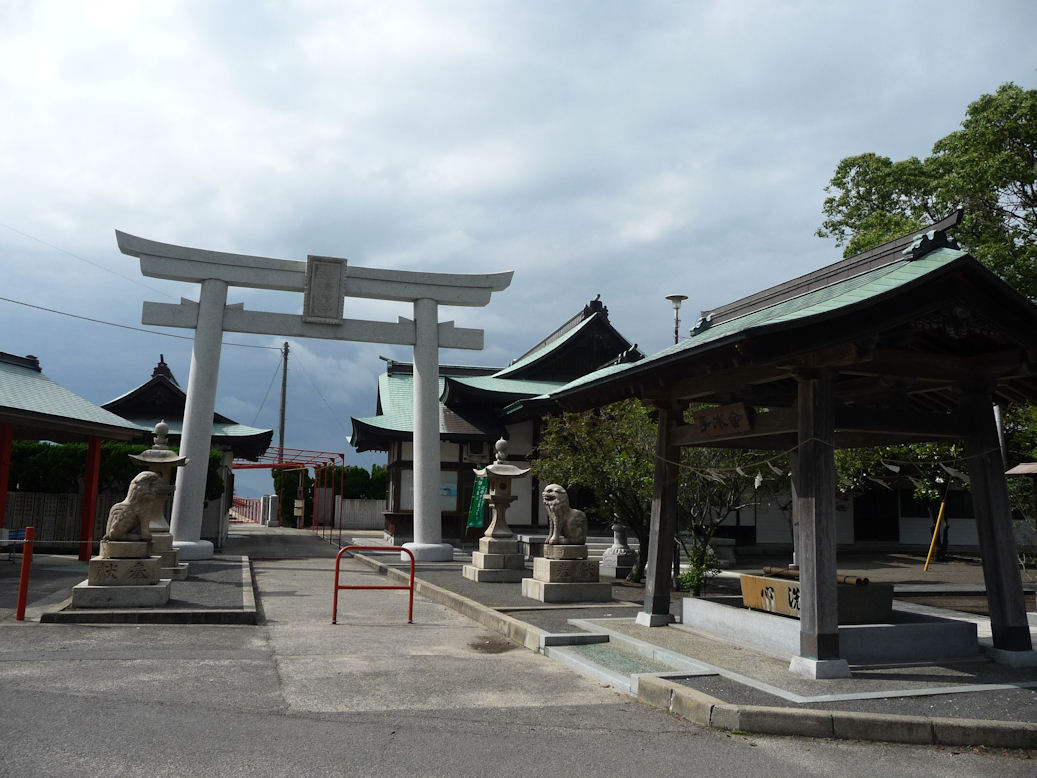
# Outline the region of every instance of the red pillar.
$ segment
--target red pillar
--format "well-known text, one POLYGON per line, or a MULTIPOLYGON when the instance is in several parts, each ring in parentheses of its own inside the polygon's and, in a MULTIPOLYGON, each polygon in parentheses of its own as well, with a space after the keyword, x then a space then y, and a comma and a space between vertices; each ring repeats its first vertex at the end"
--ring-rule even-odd
POLYGON ((0 422, 0 528, 5 526, 5 519, 7 496, 9 485, 9 474, 11 462, 11 455, 13 436, 13 424, 8 422, 0 422))
POLYGON ((97 503, 101 447, 101 439, 96 436, 89 436, 84 490, 83 497, 79 557, 80 561, 88 561, 92 553, 92 545, 97 503))

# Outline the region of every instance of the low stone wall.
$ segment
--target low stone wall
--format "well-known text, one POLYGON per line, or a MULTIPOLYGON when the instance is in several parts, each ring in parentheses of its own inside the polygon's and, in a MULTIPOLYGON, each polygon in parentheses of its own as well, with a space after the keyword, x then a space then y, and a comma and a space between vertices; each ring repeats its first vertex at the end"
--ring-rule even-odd
MULTIPOLYGON (((894 661, 944 660, 951 658, 973 658, 980 655, 976 625, 971 622, 925 616, 898 610, 894 607, 891 622, 881 624, 839 625, 839 655, 851 663, 870 663, 894 661)), ((743 608, 740 597, 682 598, 681 625, 745 644, 770 654, 790 658, 800 654, 800 623, 798 619, 743 608)))

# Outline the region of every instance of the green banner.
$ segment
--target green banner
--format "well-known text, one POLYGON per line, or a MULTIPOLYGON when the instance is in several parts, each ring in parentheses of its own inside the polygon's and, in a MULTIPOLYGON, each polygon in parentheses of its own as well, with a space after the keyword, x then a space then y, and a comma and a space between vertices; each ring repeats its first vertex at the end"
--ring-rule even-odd
POLYGON ((489 477, 475 477, 472 499, 468 515, 467 527, 472 528, 480 528, 484 526, 485 522, 485 502, 484 497, 488 494, 489 481, 489 477))

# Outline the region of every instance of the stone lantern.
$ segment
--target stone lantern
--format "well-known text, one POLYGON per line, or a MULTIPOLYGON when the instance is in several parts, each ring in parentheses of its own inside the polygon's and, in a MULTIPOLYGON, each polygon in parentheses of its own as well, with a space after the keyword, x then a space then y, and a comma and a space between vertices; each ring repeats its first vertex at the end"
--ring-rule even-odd
MULTIPOLYGON (((171 449, 168 445, 168 425, 164 420, 155 425, 154 445, 138 455, 129 455, 132 460, 144 469, 158 474, 164 487, 167 491, 167 500, 174 490, 173 486, 176 469, 187 465, 189 460, 171 449)), ((162 577, 177 580, 183 580, 187 578, 188 563, 179 563, 178 556, 179 552, 173 548, 173 540, 165 514, 166 500, 154 505, 154 510, 148 518, 152 537, 152 553, 161 557, 161 569, 162 577)))
POLYGON ((488 492, 484 498, 489 504, 491 512, 491 522, 479 542, 479 550, 472 553, 472 564, 463 566, 463 577, 479 582, 520 582, 526 574, 524 556, 519 550, 518 541, 506 522, 506 509, 518 498, 512 492, 512 480, 526 476, 530 468, 520 468, 505 461, 507 456, 507 442, 502 438, 495 444, 496 460, 485 468, 474 471, 477 477, 488 478, 488 492))

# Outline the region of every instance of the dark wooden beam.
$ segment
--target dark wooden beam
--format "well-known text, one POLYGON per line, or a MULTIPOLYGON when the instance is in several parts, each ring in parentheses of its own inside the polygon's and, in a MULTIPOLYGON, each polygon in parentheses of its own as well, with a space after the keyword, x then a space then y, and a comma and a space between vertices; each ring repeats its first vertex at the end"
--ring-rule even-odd
MULTIPOLYGON (((970 430, 967 419, 962 413, 947 414, 845 407, 837 407, 833 409, 835 426, 834 441, 838 448, 847 448, 908 442, 953 441, 963 440, 970 430)), ((789 449, 796 444, 798 429, 797 411, 790 408, 772 408, 765 412, 755 413, 752 418, 752 428, 747 431, 734 431, 726 435, 718 435, 714 432, 704 432, 692 423, 682 423, 675 426, 671 442, 675 447, 692 446, 726 448, 749 448, 767 450, 789 449)))
POLYGON ((798 427, 799 441, 795 485, 794 516, 798 526, 797 562, 800 568, 801 593, 800 606, 800 652, 803 657, 816 660, 839 659, 839 645, 836 576, 835 492, 833 380, 830 374, 799 377, 798 427))
POLYGON ((1012 375, 1029 375, 1031 371, 1025 352, 1020 349, 1008 349, 976 357, 939 354, 897 349, 875 349, 867 359, 846 367, 842 372, 871 376, 888 376, 948 383, 979 377, 993 378, 1012 375))
POLYGON ((648 402, 691 402, 700 401, 704 398, 726 393, 744 393, 747 387, 780 379, 784 376, 781 370, 769 365, 757 364, 712 371, 671 381, 662 386, 646 389, 640 396, 648 402))
POLYGON ((966 444, 977 531, 979 538, 994 648, 1013 651, 1031 651, 1032 646, 1023 593, 1000 446, 989 395, 975 394, 967 400, 966 409, 973 423, 973 430, 966 444))
POLYGON ((653 626, 669 621, 670 607, 671 575, 677 519, 677 501, 679 470, 679 448, 671 443, 676 420, 682 416, 679 410, 662 407, 659 411, 654 482, 654 493, 651 511, 649 541, 643 611, 644 618, 637 619, 653 626))
POLYGON ((899 410, 844 407, 837 407, 835 409, 835 427, 838 434, 862 433, 880 436, 887 435, 891 437, 898 436, 934 441, 939 440, 963 440, 970 428, 967 417, 961 413, 946 414, 899 410))

